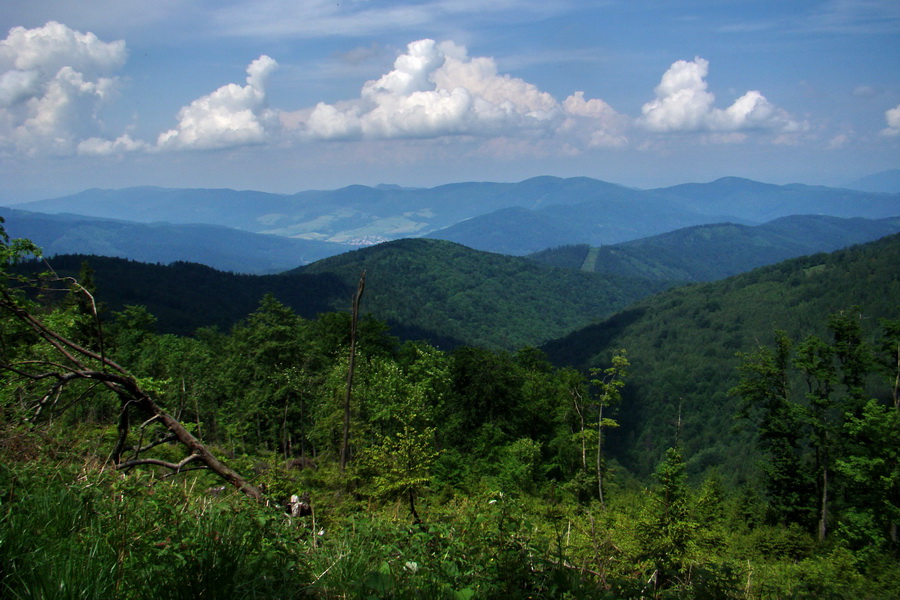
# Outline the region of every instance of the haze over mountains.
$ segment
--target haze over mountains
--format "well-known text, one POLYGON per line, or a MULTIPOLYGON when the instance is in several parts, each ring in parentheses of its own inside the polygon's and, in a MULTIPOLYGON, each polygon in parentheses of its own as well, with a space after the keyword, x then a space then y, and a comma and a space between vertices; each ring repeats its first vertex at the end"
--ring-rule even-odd
MULTIPOLYGON (((588 178, 537 177, 517 183, 458 183, 427 189, 402 188, 398 186, 352 186, 330 191, 309 191, 288 195, 249 191, 142 187, 117 190, 89 190, 70 196, 16 205, 17 211, 2 209, 12 235, 32 238, 51 252, 93 253, 160 262, 188 260, 238 272, 269 273, 301 265, 354 248, 395 239, 424 236, 452 241, 480 250, 521 256, 556 246, 582 244, 598 247, 666 233, 682 228, 726 222, 744 225, 756 225, 790 215, 820 215, 882 219, 900 215, 900 194, 800 185, 774 185, 730 177, 703 184, 686 184, 652 190, 639 190, 588 178), (56 219, 20 211, 57 214, 56 219)), ((834 244, 810 251, 834 249, 834 244)))
POLYGON ((287 270, 348 250, 348 245, 252 233, 219 225, 194 224, 144 223, 69 214, 47 214, 7 208, 0 210, 11 236, 30 239, 39 245, 46 255, 71 254, 88 254, 124 258, 143 262, 168 264, 174 261, 188 261, 203 264, 220 270, 239 273, 270 274, 287 270))

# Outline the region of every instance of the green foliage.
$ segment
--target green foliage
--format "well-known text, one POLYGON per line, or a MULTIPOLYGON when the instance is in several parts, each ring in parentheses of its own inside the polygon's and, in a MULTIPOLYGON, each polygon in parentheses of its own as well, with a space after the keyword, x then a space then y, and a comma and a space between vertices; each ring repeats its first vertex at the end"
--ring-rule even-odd
MULTIPOLYGON (((900 237, 895 235, 859 247, 792 260, 713 283, 698 284, 672 289, 636 303, 617 315, 541 347, 555 364, 587 368, 600 366, 616 348, 627 348, 632 368, 618 417, 620 428, 609 432, 608 450, 623 466, 643 479, 651 475, 657 457, 673 442, 671 433, 681 405, 681 439, 691 481, 699 481, 708 469, 718 466, 728 486, 738 486, 755 476, 757 456, 749 430, 734 431, 734 417, 739 401, 726 393, 739 382, 737 352, 749 353, 762 344, 770 344, 773 329, 783 330, 791 339, 802 340, 811 334, 826 340, 829 331, 826 316, 857 305, 862 316, 864 342, 877 342, 879 318, 896 319, 900 282, 895 275, 900 261, 900 237)), ((892 385, 869 379, 866 386, 879 397, 889 396, 892 385)), ((799 393, 804 382, 800 376, 790 384, 799 393)), ((881 372, 892 382, 884 357, 881 372)), ((896 350, 894 346, 892 365, 896 365, 896 350)))
MULTIPOLYGON (((255 310, 226 332, 207 329, 190 338, 154 331, 154 316, 142 306, 127 306, 103 328, 109 353, 138 375, 137 382, 208 445, 232 456, 230 463, 267 491, 271 506, 252 504, 228 491, 215 498, 205 492, 218 482, 206 471, 114 470, 105 464, 116 439, 117 399, 90 385, 67 390, 41 420, 26 420, 40 387, 21 370, 51 357, 47 347, 12 321, 4 321, 0 429, 0 577, 4 597, 178 598, 182 597, 587 598, 664 598, 889 597, 900 571, 894 540, 900 467, 895 442, 900 432, 894 387, 900 326, 885 320, 879 337, 867 330, 858 310, 841 313, 796 345, 790 333, 777 333, 774 346, 744 352, 733 402, 702 377, 689 390, 673 362, 648 378, 645 350, 656 340, 643 340, 589 371, 553 367, 541 351, 526 347, 515 353, 462 346, 447 354, 423 342, 399 344, 376 319, 362 320, 352 401, 352 460, 343 473, 337 466, 342 401, 347 381, 348 316, 339 313, 306 319, 273 296, 264 296, 255 310), (752 470, 739 488, 716 458, 724 447, 687 451, 711 433, 700 430, 693 400, 708 392, 719 413, 742 401, 752 430, 771 465, 759 479, 752 470), (622 454, 625 442, 649 455, 676 430, 678 440, 656 467, 655 485, 647 487, 605 452, 622 454), (650 437, 637 437, 627 421, 642 411, 631 388, 637 380, 644 395, 665 394, 650 437), (829 540, 818 542, 812 528, 828 472, 829 540), (294 494, 309 498, 309 514, 289 519, 278 505, 294 494), (707 475, 699 488, 691 486, 691 468, 707 475), (675 407, 686 405, 684 422, 676 422, 675 407)), ((78 310, 70 304, 35 306, 43 320, 67 336, 79 330, 78 310)), ((135 426, 124 453, 151 442, 164 460, 184 459, 182 447, 166 443, 146 426, 135 426)), ((665 300, 695 310, 697 302, 713 313, 729 310, 726 302, 683 294, 665 300)), ((720 376, 707 364, 692 365, 686 372, 720 376)), ((630 316, 606 327, 626 331, 630 316)), ((673 325, 666 340, 687 335, 673 325)), ((729 421, 717 414, 711 426, 729 421)))
MULTIPOLYGON (((537 344, 570 331, 624 306, 629 302, 661 288, 658 284, 648 285, 644 281, 624 276, 605 277, 568 270, 541 268, 528 260, 476 251, 450 242, 421 239, 406 239, 352 252, 320 261, 301 269, 304 274, 329 274, 352 286, 362 269, 367 272, 365 309, 388 323, 400 325, 399 331, 420 336, 433 333, 439 342, 442 338, 473 346, 510 349, 537 344)), ((344 310, 348 299, 338 299, 333 309, 344 310)))

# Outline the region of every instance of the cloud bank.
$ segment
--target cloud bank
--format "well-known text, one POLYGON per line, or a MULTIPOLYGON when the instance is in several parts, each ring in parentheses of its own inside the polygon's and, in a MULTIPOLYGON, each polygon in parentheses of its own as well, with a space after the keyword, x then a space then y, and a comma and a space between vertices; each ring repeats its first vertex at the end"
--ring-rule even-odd
MULTIPOLYGON (((522 79, 501 73, 492 57, 470 57, 466 48, 451 41, 420 40, 410 43, 386 74, 362 84, 359 97, 288 112, 268 107, 266 84, 279 63, 264 54, 248 65, 244 84, 229 83, 183 106, 176 116, 176 126, 159 134, 153 143, 132 139, 129 134, 105 134, 100 110, 114 97, 119 81, 113 74, 126 63, 125 41, 104 42, 91 33, 81 33, 54 21, 36 29, 14 28, 0 44, 0 153, 28 156, 103 155, 140 151, 148 152, 217 150, 256 144, 298 144, 331 140, 465 139, 499 151, 532 143, 560 154, 580 153, 590 149, 624 147, 635 134, 659 136, 689 132, 712 134, 706 141, 743 141, 749 132, 781 134, 804 131, 809 125, 796 120, 757 91, 746 92, 726 108, 717 108, 706 81, 710 64, 702 58, 672 63, 655 89, 656 98, 643 105, 639 118, 626 117, 600 98, 588 98, 579 90, 561 100, 522 79)), ((884 135, 900 135, 900 109, 887 111, 888 127, 884 135)))
POLYGON ((466 48, 452 43, 424 39, 409 44, 406 53, 397 58, 392 71, 363 85, 358 99, 335 104, 319 103, 306 118, 298 118, 300 133, 308 138, 324 140, 422 138, 448 136, 495 137, 499 136, 545 138, 577 130, 576 121, 583 127, 578 132, 589 145, 624 144, 625 119, 600 99, 585 100, 583 92, 577 92, 562 102, 528 82, 505 74, 500 74, 493 59, 486 57, 469 57, 466 48))

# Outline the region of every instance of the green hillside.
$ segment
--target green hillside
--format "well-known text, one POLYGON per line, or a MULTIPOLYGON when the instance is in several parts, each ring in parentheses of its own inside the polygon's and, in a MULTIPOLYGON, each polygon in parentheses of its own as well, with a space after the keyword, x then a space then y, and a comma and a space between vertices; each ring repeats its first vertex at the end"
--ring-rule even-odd
MULTIPOLYGON (((158 318, 159 331, 189 335, 200 327, 215 325, 225 330, 253 310, 265 294, 270 293, 308 319, 322 312, 347 311, 361 271, 367 270, 367 286, 361 310, 389 323, 394 334, 404 339, 424 339, 445 349, 463 345, 510 349, 539 344, 584 326, 664 287, 661 283, 620 276, 609 276, 542 267, 524 259, 476 251, 456 244, 435 240, 413 239, 387 243, 329 258, 279 275, 252 276, 226 273, 194 263, 177 262, 166 266, 98 256, 60 255, 48 261, 60 275, 76 276, 85 260, 94 271, 100 299, 114 311, 129 305, 143 305, 158 318)), ((30 264, 22 268, 33 271, 43 267, 30 264)))
MULTIPOLYGON (((500 333, 544 315, 582 307, 614 280, 425 240, 400 241, 324 261, 306 271, 275 277, 240 277, 193 264, 149 265, 105 258, 53 303, 43 282, 28 282, 12 269, 37 251, 29 241, 8 239, 0 223, 0 598, 430 598, 756 600, 783 598, 895 598, 900 568, 900 447, 900 415, 896 387, 900 354, 900 319, 879 323, 877 316, 898 314, 900 234, 868 245, 786 262, 712 284, 694 284, 633 304, 612 318, 546 346, 556 360, 601 368, 584 371, 552 365, 540 351, 459 347, 445 352, 425 342, 398 343, 378 320, 334 313, 303 317, 275 297, 295 293, 309 313, 348 301, 362 266, 370 273, 372 297, 411 314, 432 296, 443 300, 442 319, 467 318, 466 303, 493 315, 500 333), (95 284, 125 300, 171 303, 190 319, 242 305, 261 290, 273 291, 231 327, 184 336, 154 331, 155 316, 138 305, 98 320, 88 290, 95 284), (732 428, 737 401, 722 391, 736 384, 747 417, 739 434, 732 428), (787 339, 827 331, 822 339, 795 346, 793 364, 787 339), (808 386, 790 384, 798 368, 807 369, 808 386)), ((84 257, 59 257, 56 268, 76 269, 84 257)))
MULTIPOLYGON (((191 335, 200 327, 215 326, 225 331, 256 308, 265 294, 271 293, 306 318, 314 318, 318 313, 330 311, 331 304, 339 298, 350 298, 353 290, 329 275, 271 275, 259 276, 228 273, 195 263, 175 262, 168 265, 142 263, 118 258, 86 255, 58 255, 46 261, 60 277, 78 277, 84 262, 93 270, 99 300, 111 311, 121 311, 126 305, 142 305, 158 318, 157 329, 164 333, 191 335)), ((45 265, 31 262, 20 265, 16 270, 29 274, 45 270, 45 265)))
POLYGON ((728 223, 690 227, 659 235, 613 245, 588 249, 585 245, 556 247, 528 256, 533 260, 550 265, 605 273, 626 274, 667 281, 712 281, 792 258, 819 252, 829 252, 854 244, 867 242, 900 231, 900 218, 874 220, 858 218, 843 218, 818 215, 798 215, 777 219, 758 226, 751 226, 728 223))
MULTIPOLYGON (((625 276, 609 276, 542 267, 524 259, 477 251, 444 240, 405 239, 351 252, 319 261, 296 271, 305 274, 328 274, 336 276, 348 286, 355 286, 361 272, 368 272, 363 310, 372 312, 377 318, 464 341, 468 345, 512 349, 537 344, 582 326, 622 308, 634 301, 662 288, 662 284, 625 276)), ((346 309, 346 300, 333 304, 336 310, 346 309)))
POLYGON ((622 427, 615 434, 614 446, 622 463, 642 477, 651 472, 659 453, 675 441, 676 423, 681 422, 680 433, 691 473, 698 474, 717 464, 724 475, 735 481, 755 471, 754 457, 747 450, 752 446, 744 434, 733 432, 737 404, 727 391, 737 383, 738 352, 751 352, 759 346, 772 344, 776 327, 796 339, 811 334, 824 335, 827 315, 856 306, 866 332, 874 334, 881 318, 897 318, 900 302, 900 235, 893 235, 874 242, 835 252, 799 258, 712 283, 696 284, 673 289, 640 301, 608 319, 542 346, 556 364, 586 367, 602 364, 614 349, 626 348, 635 373, 626 391, 621 414, 622 427))

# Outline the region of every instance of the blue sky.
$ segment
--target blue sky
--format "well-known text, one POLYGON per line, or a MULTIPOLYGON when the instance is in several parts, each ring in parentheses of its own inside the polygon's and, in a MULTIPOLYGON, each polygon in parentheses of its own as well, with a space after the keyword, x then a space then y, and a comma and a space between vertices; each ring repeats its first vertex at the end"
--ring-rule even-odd
POLYGON ((161 0, 151 3, 128 0, 33 0, 0 5, 0 81, 0 201, 12 203, 100 187, 155 185, 178 187, 225 187, 283 192, 385 183, 422 187, 469 180, 516 181, 537 175, 586 176, 643 188, 736 175, 776 183, 797 182, 836 185, 876 172, 900 167, 900 2, 893 0, 768 1, 664 0, 338 0, 161 0))

